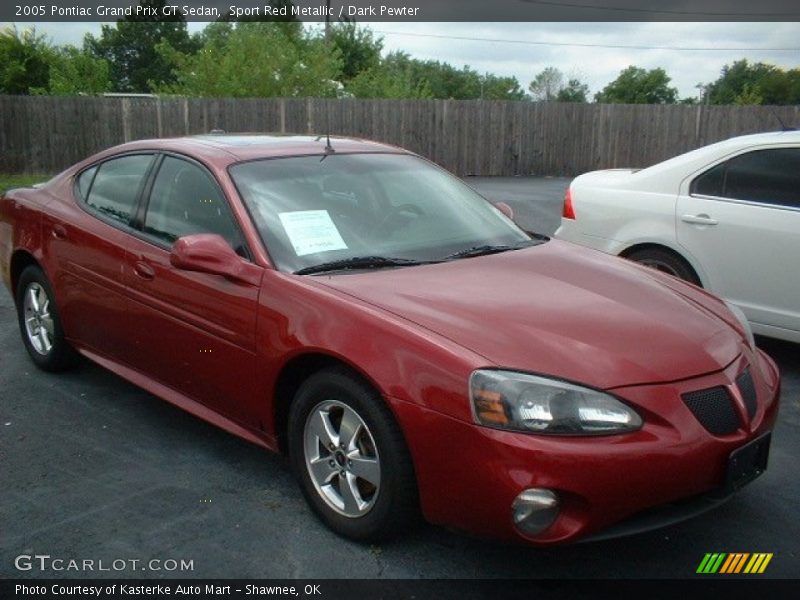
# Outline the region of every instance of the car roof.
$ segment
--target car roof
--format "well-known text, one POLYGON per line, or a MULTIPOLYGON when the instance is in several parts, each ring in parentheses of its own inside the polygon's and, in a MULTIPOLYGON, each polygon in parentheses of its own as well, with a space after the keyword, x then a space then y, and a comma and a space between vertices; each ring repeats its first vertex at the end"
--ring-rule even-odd
POLYGON ((719 146, 727 146, 738 147, 754 145, 758 145, 764 143, 772 144, 773 143, 800 143, 800 131, 794 130, 785 130, 744 135, 734 137, 718 142, 719 146))
POLYGON ((704 146, 666 160, 641 170, 636 174, 640 179, 652 176, 660 176, 665 173, 676 172, 690 172, 743 149, 774 145, 800 145, 800 131, 791 130, 752 134, 734 137, 704 146))
MULTIPOLYGON (((208 134, 182 137, 141 140, 124 144, 110 150, 116 153, 144 149, 170 151, 186 154, 222 165, 261 158, 273 158, 303 155, 324 155, 327 142, 326 136, 283 134, 259 134, 251 133, 219 134, 208 134)), ((330 144, 336 153, 407 153, 406 150, 385 144, 354 138, 330 136, 330 144)))
POLYGON ((800 131, 789 130, 791 131, 778 131, 737 136, 703 146, 694 150, 678 156, 674 158, 686 157, 687 159, 695 156, 717 154, 723 155, 740 149, 754 146, 778 144, 800 144, 800 131))

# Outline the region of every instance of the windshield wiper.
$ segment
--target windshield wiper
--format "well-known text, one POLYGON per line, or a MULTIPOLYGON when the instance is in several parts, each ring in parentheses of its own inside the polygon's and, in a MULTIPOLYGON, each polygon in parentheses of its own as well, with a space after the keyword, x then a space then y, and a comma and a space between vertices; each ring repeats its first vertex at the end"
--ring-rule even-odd
POLYGON ((434 263, 440 261, 420 261, 411 259, 377 256, 358 256, 350 258, 327 262, 303 268, 294 272, 294 274, 303 275, 342 270, 366 269, 411 266, 434 263))
POLYGON ((528 247, 540 243, 533 240, 526 240, 513 245, 482 245, 471 247, 448 255, 442 260, 451 260, 493 254, 528 247))

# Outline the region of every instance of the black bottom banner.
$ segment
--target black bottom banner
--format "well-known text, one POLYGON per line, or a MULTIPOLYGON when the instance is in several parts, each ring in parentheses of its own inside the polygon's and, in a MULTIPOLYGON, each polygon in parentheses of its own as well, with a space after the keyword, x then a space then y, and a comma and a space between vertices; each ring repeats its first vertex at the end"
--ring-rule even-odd
POLYGON ((85 580, 0 580, 0 598, 17 600, 39 598, 51 600, 115 599, 146 598, 242 599, 282 598, 367 600, 382 599, 386 600, 463 599, 523 598, 534 600, 550 599, 619 598, 637 595, 648 600, 667 599, 673 600, 687 593, 707 598, 722 597, 726 600, 741 598, 754 599, 756 594, 769 593, 771 598, 796 598, 797 582, 792 580, 745 580, 699 578, 683 580, 396 580, 370 580, 348 579, 326 580, 115 580, 107 579, 85 580))

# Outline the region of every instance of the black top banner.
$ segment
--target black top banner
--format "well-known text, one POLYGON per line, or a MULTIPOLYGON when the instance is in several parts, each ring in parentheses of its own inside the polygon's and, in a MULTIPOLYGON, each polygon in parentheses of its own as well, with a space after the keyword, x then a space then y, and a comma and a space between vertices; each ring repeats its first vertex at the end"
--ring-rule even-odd
POLYGON ((125 17, 140 20, 178 20, 206 22, 220 20, 297 20, 309 22, 340 21, 415 22, 547 22, 570 21, 598 22, 643 21, 693 22, 708 21, 728 22, 733 21, 756 22, 800 21, 800 5, 794 0, 628 0, 260 0, 4 0, 0 6, 0 22, 79 22, 94 21, 111 22, 125 17))

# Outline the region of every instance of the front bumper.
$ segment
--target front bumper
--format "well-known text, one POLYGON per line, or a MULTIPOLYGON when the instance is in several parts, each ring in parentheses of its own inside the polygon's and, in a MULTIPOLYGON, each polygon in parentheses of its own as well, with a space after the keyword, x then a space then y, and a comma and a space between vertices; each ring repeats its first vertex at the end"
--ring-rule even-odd
POLYGON ((607 537, 616 529, 619 535, 650 529, 688 518, 727 499, 724 487, 730 453, 773 429, 779 405, 780 386, 777 366, 760 350, 756 355, 743 355, 721 372, 672 383, 615 388, 612 393, 636 406, 646 424, 639 431, 629 434, 595 437, 563 437, 530 435, 491 429, 467 423, 415 404, 390 400, 403 428, 415 462, 423 512, 429 521, 484 536, 543 545, 573 541, 590 536, 607 537), (681 394, 720 385, 729 386, 748 365, 757 366, 761 376, 755 378, 758 406, 752 418, 745 418, 735 432, 718 437, 707 432, 681 399, 681 394), (513 525, 510 508, 516 496, 528 487, 555 490, 561 501, 561 511, 552 526, 533 538, 524 537, 513 525), (624 520, 632 518, 641 524, 625 528, 624 520), (679 510, 652 510, 668 505, 679 510))

